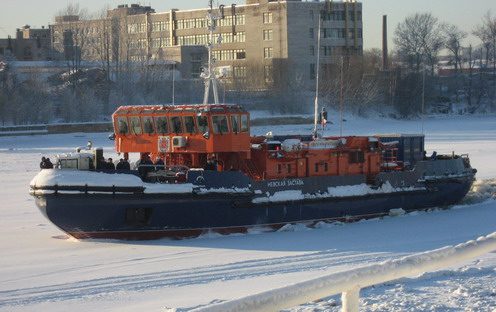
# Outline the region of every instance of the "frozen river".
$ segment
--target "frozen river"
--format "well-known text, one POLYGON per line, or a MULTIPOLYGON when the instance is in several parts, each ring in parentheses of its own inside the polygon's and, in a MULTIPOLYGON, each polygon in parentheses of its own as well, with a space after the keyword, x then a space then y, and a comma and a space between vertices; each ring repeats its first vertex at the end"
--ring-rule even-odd
MULTIPOLYGON (((41 156, 71 151, 76 146, 84 146, 89 139, 97 146, 103 146, 111 158, 112 143, 104 133, 6 137, 0 137, 0 242, 2 252, 0 259, 0 311, 165 311, 169 308, 184 311, 198 306, 248 295, 330 273, 461 242, 496 231, 496 202, 493 198, 496 180, 496 117, 468 117, 424 120, 428 154, 435 150, 439 153, 469 153, 473 166, 478 169, 478 187, 464 203, 449 210, 416 213, 398 217, 371 220, 350 224, 327 224, 312 230, 301 226, 291 226, 274 233, 253 232, 249 234, 222 236, 212 234, 193 239, 176 241, 167 239, 141 242, 101 241, 79 241, 68 238, 41 215, 28 193, 29 180, 38 172, 41 156)), ((406 279, 364 290, 361 303, 365 311, 397 310, 402 311, 455 311, 459 310, 492 311, 496 308, 496 254, 489 254, 481 259, 439 272, 429 273, 415 279, 406 279)), ((351 119, 344 123, 344 135, 387 133, 421 133, 421 121, 404 121, 351 119)), ((297 311, 339 311, 339 298, 334 297, 293 309, 297 311)), ((310 133, 311 125, 288 126, 254 128, 254 133, 310 133)), ((336 134, 335 128, 328 129, 328 134, 336 134)))

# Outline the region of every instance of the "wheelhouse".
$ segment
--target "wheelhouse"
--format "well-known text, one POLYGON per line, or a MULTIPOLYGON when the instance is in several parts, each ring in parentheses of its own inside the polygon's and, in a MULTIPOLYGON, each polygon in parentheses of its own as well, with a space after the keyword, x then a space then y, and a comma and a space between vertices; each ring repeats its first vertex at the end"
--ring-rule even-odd
POLYGON ((169 163, 185 165, 192 167, 202 167, 210 154, 217 159, 224 159, 225 165, 232 166, 235 162, 249 157, 250 147, 250 124, 249 113, 240 106, 236 105, 176 105, 172 106, 120 106, 113 115, 116 151, 122 153, 148 153, 154 158, 159 157, 169 161, 169 163))

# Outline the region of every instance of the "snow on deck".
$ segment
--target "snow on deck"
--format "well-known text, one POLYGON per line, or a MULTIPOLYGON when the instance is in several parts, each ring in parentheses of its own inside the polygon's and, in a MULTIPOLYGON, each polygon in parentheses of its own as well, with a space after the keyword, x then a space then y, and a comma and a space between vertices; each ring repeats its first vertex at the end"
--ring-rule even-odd
POLYGON ((328 187, 327 192, 316 194, 305 194, 300 190, 288 190, 275 192, 274 194, 266 197, 257 197, 252 200, 253 203, 276 202, 292 201, 308 199, 312 199, 340 197, 346 197, 363 196, 373 194, 383 194, 399 192, 403 192, 425 190, 423 187, 414 187, 394 188, 388 181, 378 188, 371 188, 368 184, 351 185, 332 187, 328 187))
MULTIPOLYGON (((176 184, 165 184, 145 183, 137 176, 131 174, 107 173, 75 170, 43 169, 30 181, 30 188, 37 188, 49 186, 82 186, 107 187, 143 187, 145 193, 191 193, 193 190, 193 184, 188 183, 176 184)), ((45 193, 48 191, 40 191, 45 193)))

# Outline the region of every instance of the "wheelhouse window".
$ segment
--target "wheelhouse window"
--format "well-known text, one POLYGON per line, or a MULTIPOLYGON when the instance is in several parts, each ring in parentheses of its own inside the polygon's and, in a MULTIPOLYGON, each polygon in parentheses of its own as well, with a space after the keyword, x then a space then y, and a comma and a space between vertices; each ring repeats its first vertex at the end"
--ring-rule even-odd
POLYGON ((126 117, 119 117, 117 123, 117 130, 119 134, 127 134, 129 133, 129 129, 127 119, 126 117))
POLYGON ((175 117, 171 117, 171 120, 172 132, 177 134, 182 133, 183 133, 183 128, 181 120, 181 117, 177 116, 173 116, 175 117))
POLYGON ((139 117, 130 117, 130 121, 132 133, 136 135, 140 135, 142 134, 142 130, 141 126, 140 119, 139 117))
POLYGON ((197 116, 197 125, 199 130, 202 134, 205 133, 209 131, 208 122, 208 117, 206 116, 197 116))
POLYGON ((148 116, 146 117, 142 117, 142 119, 143 129, 145 133, 150 134, 150 135, 155 133, 154 124, 153 126, 153 121, 152 117, 148 117, 148 116))
POLYGON ((192 116, 185 116, 184 118, 184 122, 186 133, 193 133, 197 132, 195 130, 194 117, 192 116))
POLYGON ((362 151, 353 151, 349 153, 349 163, 361 163, 365 162, 364 152, 362 151))
POLYGON ((247 132, 249 131, 248 116, 249 115, 241 115, 241 132, 247 132))
POLYGON ((213 132, 217 134, 218 133, 222 134, 225 133, 229 132, 228 123, 227 117, 224 115, 213 115, 212 118, 213 132))
POLYGON ((155 122, 158 134, 167 134, 169 133, 168 126, 168 121, 167 117, 163 116, 164 117, 155 117, 155 122))
POLYGON ((232 132, 234 133, 238 133, 240 129, 239 126, 239 115, 231 115, 231 120, 232 132))

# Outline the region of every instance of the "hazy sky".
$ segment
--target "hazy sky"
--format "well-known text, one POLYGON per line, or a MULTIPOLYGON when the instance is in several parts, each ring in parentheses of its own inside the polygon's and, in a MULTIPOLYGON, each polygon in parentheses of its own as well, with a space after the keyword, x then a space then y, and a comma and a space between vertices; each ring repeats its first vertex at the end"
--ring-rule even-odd
MULTIPOLYGON (((496 0, 412 0, 408 1, 400 0, 362 0, 363 4, 364 39, 364 48, 381 47, 381 34, 382 14, 388 14, 390 46, 391 46, 393 33, 397 23, 401 21, 407 16, 416 12, 430 12, 443 21, 455 24, 470 33, 475 25, 479 24, 483 15, 489 10, 496 15, 496 0)), ((91 12, 98 12, 107 6, 114 7, 120 4, 139 3, 145 5, 150 5, 158 12, 165 11, 171 8, 188 9, 206 6, 208 0, 156 0, 140 1, 118 0, 48 0, 44 1, 36 0, 0 0, 0 38, 4 38, 15 33, 15 29, 22 25, 27 24, 37 27, 51 23, 56 12, 71 3, 79 3, 81 7, 87 8, 91 12)), ((223 1, 218 2, 227 4, 234 3, 242 4, 245 0, 235 0, 223 1)), ((471 43, 479 44, 475 38, 470 38, 471 43)))

